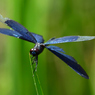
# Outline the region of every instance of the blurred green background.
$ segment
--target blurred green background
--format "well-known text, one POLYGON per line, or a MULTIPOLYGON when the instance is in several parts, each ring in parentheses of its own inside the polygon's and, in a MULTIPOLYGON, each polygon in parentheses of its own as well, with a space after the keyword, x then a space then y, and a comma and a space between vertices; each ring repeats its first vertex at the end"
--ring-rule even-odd
MULTIPOLYGON (((0 0, 0 14, 1 14, 5 17, 7 17, 16 21, 20 23, 24 26, 30 31, 39 34, 43 35, 45 41, 53 37, 58 37, 74 35, 86 35, 91 36, 95 35, 95 0, 0 0)), ((44 94, 45 95, 95 95, 95 44, 95 40, 91 40, 93 41, 82 42, 72 43, 67 43, 56 45, 62 48, 66 51, 66 54, 73 56, 89 75, 90 79, 88 80, 80 76, 69 67, 62 61, 46 49, 45 49, 43 53, 39 55, 39 59, 37 71, 39 78, 44 94)), ((18 39, 0 34, 0 95, 36 95, 36 92, 33 81, 32 76, 29 60, 29 51, 32 47, 33 49, 34 44, 18 39)), ((5 25, 1 23, 0 22, 0 27, 10 28, 5 25)))

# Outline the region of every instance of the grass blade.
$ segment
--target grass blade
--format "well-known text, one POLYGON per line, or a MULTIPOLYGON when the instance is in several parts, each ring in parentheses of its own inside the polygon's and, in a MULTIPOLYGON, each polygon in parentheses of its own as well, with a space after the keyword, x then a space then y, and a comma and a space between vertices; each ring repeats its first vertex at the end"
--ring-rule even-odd
POLYGON ((38 72, 33 70, 35 70, 35 66, 36 65, 32 64, 31 56, 29 52, 29 57, 30 61, 31 69, 33 77, 35 87, 37 94, 38 95, 44 95, 41 87, 39 79, 37 73, 38 72))

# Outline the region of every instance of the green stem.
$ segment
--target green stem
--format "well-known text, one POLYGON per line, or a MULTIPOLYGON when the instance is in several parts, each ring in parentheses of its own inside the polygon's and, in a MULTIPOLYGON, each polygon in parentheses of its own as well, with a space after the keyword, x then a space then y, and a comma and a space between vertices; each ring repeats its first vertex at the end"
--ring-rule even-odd
POLYGON ((33 70, 35 70, 35 67, 32 63, 31 56, 29 52, 29 57, 30 61, 31 69, 33 77, 35 87, 37 94, 38 95, 44 95, 41 87, 39 79, 37 73, 38 72, 33 70))

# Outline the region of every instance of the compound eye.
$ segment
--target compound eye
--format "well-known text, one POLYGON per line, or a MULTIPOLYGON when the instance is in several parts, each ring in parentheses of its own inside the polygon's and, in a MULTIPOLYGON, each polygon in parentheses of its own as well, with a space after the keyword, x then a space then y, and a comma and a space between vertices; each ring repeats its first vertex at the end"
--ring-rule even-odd
POLYGON ((30 54, 34 56, 36 55, 36 50, 34 49, 30 49, 30 54))
POLYGON ((34 51, 32 51, 32 55, 36 55, 36 52, 34 51))

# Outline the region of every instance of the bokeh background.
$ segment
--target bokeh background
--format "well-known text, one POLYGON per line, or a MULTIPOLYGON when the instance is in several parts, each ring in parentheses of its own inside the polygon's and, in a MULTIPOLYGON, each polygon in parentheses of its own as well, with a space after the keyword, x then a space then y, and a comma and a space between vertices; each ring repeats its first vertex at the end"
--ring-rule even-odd
MULTIPOLYGON (((91 36, 95 35, 95 0, 0 0, 0 14, 1 14, 5 17, 7 17, 16 21, 20 23, 24 26, 30 31, 39 34, 43 35, 43 36, 45 40, 46 41, 53 37, 58 37, 74 35, 80 35, 84 36, 86 35, 91 36)), ((62 48, 66 51, 66 54, 73 56, 89 75, 90 79, 88 80, 80 76, 69 67, 62 61, 46 49, 45 49, 43 53, 39 55, 39 59, 37 71, 39 78, 44 94, 45 95, 95 95, 95 40, 91 40, 93 41, 81 42, 67 43, 56 45, 62 48)), ((29 59, 29 51, 32 47, 33 49, 34 44, 18 39, 4 35, 0 34, 0 95, 36 95, 36 92, 33 81, 32 76, 29 59)), ((8 28, 10 28, 5 25, 1 23, 0 24, 1 29, 3 27, 8 28)))

